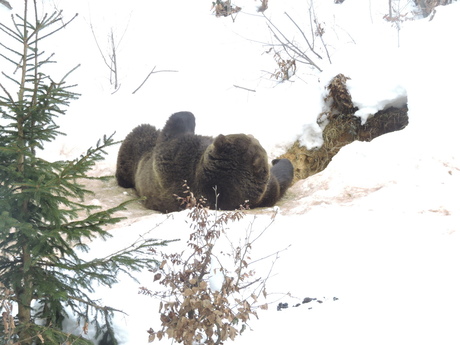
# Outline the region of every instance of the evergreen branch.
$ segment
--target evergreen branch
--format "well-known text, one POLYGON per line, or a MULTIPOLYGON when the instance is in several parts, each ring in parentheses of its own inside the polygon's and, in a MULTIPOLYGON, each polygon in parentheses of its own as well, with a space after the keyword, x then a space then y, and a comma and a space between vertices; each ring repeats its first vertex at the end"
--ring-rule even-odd
POLYGON ((127 313, 121 310, 113 308, 113 307, 106 306, 102 306, 91 301, 92 300, 88 298, 87 300, 74 296, 69 296, 67 297, 73 300, 84 304, 92 307, 96 309, 104 311, 119 312, 123 314, 128 315, 127 313))
MULTIPOLYGON (((74 221, 65 223, 61 225, 61 229, 66 233, 70 241, 74 241, 83 237, 90 239, 94 238, 98 234, 104 237, 111 236, 108 232, 102 230, 102 226, 118 223, 120 221, 126 219, 126 217, 113 217, 114 213, 125 209, 125 206, 129 203, 133 202, 135 200, 128 200, 115 207, 102 211, 90 214, 89 216, 81 220, 74 221)), ((86 205, 82 205, 88 210, 94 207, 98 207, 99 206, 86 205)))
MULTIPOLYGON (((41 24, 36 29, 37 32, 41 30, 44 27, 46 27, 55 23, 61 20, 62 18, 60 15, 62 11, 58 12, 60 13, 54 12, 53 14, 50 18, 48 22, 47 22, 43 20, 41 24), (52 17, 56 15, 55 19, 52 17)), ((61 30, 71 23, 78 15, 78 13, 77 12, 70 20, 65 23, 63 23, 60 27, 53 31, 43 36, 38 38, 30 43, 31 45, 39 42, 39 41, 44 39, 52 35, 61 30)), ((33 35, 29 36, 33 38, 33 35)))
MULTIPOLYGON (((26 62, 30 61, 32 63, 28 64, 26 63, 27 66, 31 66, 30 68, 25 71, 28 72, 33 72, 33 74, 29 75, 27 75, 31 78, 26 81, 34 84, 34 86, 40 85, 40 83, 36 81, 38 71, 38 67, 39 68, 46 64, 51 63, 56 63, 50 59, 56 54, 53 53, 47 58, 43 60, 39 61, 38 58, 42 56, 45 52, 43 51, 39 53, 34 51, 33 53, 27 56, 26 61, 26 62)), ((47 78, 49 78, 48 75, 47 78)))
MULTIPOLYGON (((15 103, 11 95, 10 94, 2 84, 0 82, 0 86, 4 92, 8 97, 9 101, 13 103, 14 105, 15 103)), ((3 72, 2 73, 3 75, 3 72)))
MULTIPOLYGON (((59 84, 59 85, 63 85, 65 82, 65 78, 66 80, 68 76, 81 66, 81 64, 79 64, 73 68, 68 72, 67 72, 61 80, 59 84)), ((70 85, 72 86, 68 86, 70 87, 74 87, 76 85, 70 85)))
POLYGON ((22 44, 22 36, 6 26, 4 24, 0 23, 0 30, 22 44))
POLYGON ((15 17, 21 22, 25 23, 27 19, 22 17, 18 14, 14 14, 16 15, 14 16, 12 16, 13 25, 17 32, 17 34, 20 39, 21 46, 24 42, 25 36, 24 37, 23 31, 20 30, 20 28, 25 26, 25 24, 18 24, 15 19, 15 17))
MULTIPOLYGON (((114 262, 119 263, 124 262, 124 265, 117 265, 117 268, 131 276, 131 272, 123 270, 123 266, 132 268, 136 266, 137 270, 145 267, 146 264, 150 265, 152 259, 139 256, 139 254, 144 254, 146 253, 142 250, 149 249, 154 246, 164 246, 169 243, 178 241, 178 239, 172 240, 145 239, 145 235, 157 228, 166 221, 170 217, 166 217, 163 221, 159 223, 145 234, 141 236, 132 243, 121 249, 102 258, 95 259, 92 263, 90 262, 85 264, 84 267, 94 265, 94 261, 100 264, 104 263, 105 264, 114 262), (125 264, 129 262, 129 266, 125 264)), ((152 260, 157 264, 158 264, 158 260, 152 260)), ((149 250, 149 258, 151 254, 149 250)), ((124 203, 131 202, 129 201, 124 203)))
POLYGON ((95 148, 90 147, 87 151, 86 155, 82 155, 79 159, 75 161, 74 165, 83 165, 84 167, 84 163, 90 161, 98 161, 102 159, 101 153, 106 153, 104 150, 106 147, 114 145, 115 143, 113 139, 115 132, 108 137, 105 134, 103 137, 102 145, 100 140, 97 141, 96 146, 95 148))
MULTIPOLYGON (((21 57, 21 54, 16 51, 12 49, 0 42, 0 46, 1 46, 5 49, 21 57)), ((5 59, 12 63, 12 64, 17 65, 17 63, 3 54, 0 54, 0 56, 1 56, 5 59)))

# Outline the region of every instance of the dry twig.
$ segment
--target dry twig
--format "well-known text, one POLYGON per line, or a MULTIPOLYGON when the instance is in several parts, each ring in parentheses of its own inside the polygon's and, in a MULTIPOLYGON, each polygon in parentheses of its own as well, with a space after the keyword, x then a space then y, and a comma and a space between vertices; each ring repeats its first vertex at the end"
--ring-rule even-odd
POLYGON ((132 94, 134 94, 143 86, 150 76, 151 75, 155 73, 168 72, 179 72, 176 70, 163 70, 155 71, 156 66, 155 65, 151 71, 140 85, 140 86, 133 91, 132 94))
POLYGON ((127 30, 128 26, 126 28, 117 44, 115 42, 115 37, 113 27, 110 31, 109 40, 110 47, 110 51, 107 59, 103 52, 96 36, 92 23, 90 21, 90 26, 92 34, 100 54, 105 64, 108 68, 110 72, 110 82, 114 87, 114 93, 118 90, 121 85, 119 84, 118 77, 117 49, 123 38, 127 30))
MULTIPOLYGON (((307 53, 291 40, 286 37, 280 29, 269 19, 264 15, 269 24, 268 27, 285 52, 291 59, 301 63, 309 65, 315 68, 321 72, 322 70, 313 60, 313 59, 309 57, 307 53)), ((303 31, 293 19, 286 13, 284 14, 287 16, 300 32, 302 36, 307 44, 309 49, 308 51, 314 54, 318 59, 322 59, 321 55, 320 55, 314 50, 314 46, 310 42, 303 31)))
POLYGON ((10 5, 8 1, 4 0, 0 0, 0 4, 4 5, 6 7, 11 10, 12 10, 12 6, 10 5))
POLYGON ((252 92, 256 92, 256 90, 251 89, 244 87, 236 85, 232 85, 236 88, 237 88, 252 92))

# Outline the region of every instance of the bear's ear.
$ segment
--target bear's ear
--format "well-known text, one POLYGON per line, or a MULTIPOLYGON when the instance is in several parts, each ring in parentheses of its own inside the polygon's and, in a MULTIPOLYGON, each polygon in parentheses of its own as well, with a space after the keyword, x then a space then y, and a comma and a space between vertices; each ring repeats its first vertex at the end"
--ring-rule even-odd
POLYGON ((228 143, 228 141, 226 137, 223 135, 221 134, 217 136, 214 141, 214 147, 218 149, 222 147, 223 146, 228 143))

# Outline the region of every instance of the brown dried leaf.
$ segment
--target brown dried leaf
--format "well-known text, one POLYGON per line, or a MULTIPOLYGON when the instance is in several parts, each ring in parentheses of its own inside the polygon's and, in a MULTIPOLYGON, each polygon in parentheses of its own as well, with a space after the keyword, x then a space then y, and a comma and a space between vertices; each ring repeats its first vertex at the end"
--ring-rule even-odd
POLYGON ((88 333, 88 326, 89 326, 88 322, 85 322, 84 326, 83 327, 83 332, 86 336, 88 333))
POLYGON ((217 315, 215 314, 216 316, 216 320, 214 321, 222 327, 223 326, 223 322, 221 318, 217 315))
POLYGON ((210 323, 214 324, 216 319, 216 315, 215 314, 211 314, 206 318, 208 319, 210 323))
POLYGON ((237 331, 234 327, 230 327, 229 330, 229 336, 231 340, 234 340, 235 336, 237 335, 237 331))
POLYGON ((264 288, 262 292, 264 296, 264 298, 267 298, 267 292, 265 288, 264 288))
POLYGON ((173 328, 169 328, 166 330, 166 334, 167 334, 169 338, 173 338, 174 337, 174 333, 175 333, 173 328))
POLYGON ((202 307, 206 309, 211 309, 212 305, 211 301, 209 300, 206 300, 202 301, 202 307))

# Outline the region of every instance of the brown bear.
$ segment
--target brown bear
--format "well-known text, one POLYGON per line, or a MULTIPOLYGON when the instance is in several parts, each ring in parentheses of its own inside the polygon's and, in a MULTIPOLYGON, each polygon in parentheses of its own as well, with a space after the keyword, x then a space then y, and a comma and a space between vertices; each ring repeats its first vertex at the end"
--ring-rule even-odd
POLYGON ((232 210, 237 208, 247 200, 250 208, 272 206, 283 196, 293 179, 293 166, 288 159, 273 160, 271 169, 267 159, 267 153, 254 137, 243 134, 220 135, 215 138, 205 136, 195 135, 195 116, 188 111, 172 114, 161 131, 150 125, 142 125, 135 128, 126 138, 120 148, 117 164, 116 178, 121 187, 134 187, 139 195, 145 197, 145 207, 167 213, 183 209, 176 196, 183 196, 184 180, 196 197, 204 197, 210 207, 225 210, 232 210))

